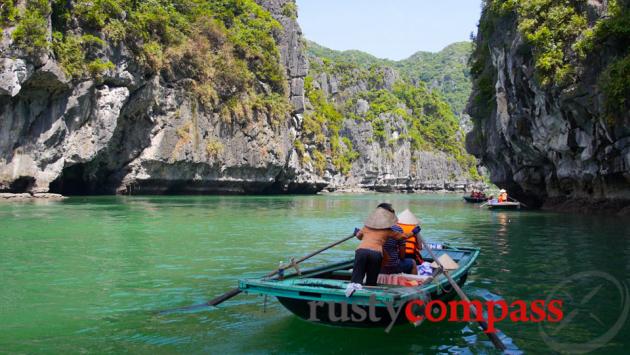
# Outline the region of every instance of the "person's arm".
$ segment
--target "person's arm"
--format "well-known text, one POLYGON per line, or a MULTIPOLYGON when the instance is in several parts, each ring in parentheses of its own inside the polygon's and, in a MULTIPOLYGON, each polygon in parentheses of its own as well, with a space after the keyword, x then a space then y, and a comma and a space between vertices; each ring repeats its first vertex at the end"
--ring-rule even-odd
POLYGON ((355 228, 354 235, 355 235, 357 239, 362 240, 363 236, 363 229, 361 229, 355 228))
POLYGON ((400 239, 406 239, 416 234, 420 231, 420 227, 416 226, 412 231, 408 233, 404 233, 400 227, 401 226, 396 225, 391 227, 391 232, 389 236, 390 236, 395 239, 399 240, 400 239))
POLYGON ((411 234, 407 233, 403 233, 403 231, 401 227, 397 225, 395 225, 390 228, 390 230, 387 236, 398 240, 410 238, 411 234))

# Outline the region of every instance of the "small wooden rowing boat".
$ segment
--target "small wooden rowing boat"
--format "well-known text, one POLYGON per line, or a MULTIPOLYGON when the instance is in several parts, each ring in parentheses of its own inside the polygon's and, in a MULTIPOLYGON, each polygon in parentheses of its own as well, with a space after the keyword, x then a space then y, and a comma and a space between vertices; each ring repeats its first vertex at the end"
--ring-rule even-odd
POLYGON ((471 203, 479 203, 487 201, 487 198, 485 197, 480 197, 464 196, 463 198, 466 202, 471 203))
POLYGON ((487 205, 489 209, 500 210, 509 210, 520 209, 521 207, 521 203, 517 202, 499 202, 491 201, 487 203, 487 205))
MULTIPOLYGON (((360 327, 386 327, 393 322, 387 305, 393 306, 395 310, 413 300, 422 300, 426 301, 439 299, 447 302, 456 295, 443 273, 437 273, 425 280, 421 285, 412 287, 388 285, 381 285, 359 289, 350 297, 345 297, 345 290, 350 281, 353 259, 304 271, 300 275, 293 273, 282 280, 276 278, 239 280, 239 287, 243 292, 255 294, 275 296, 283 306, 299 317, 314 322, 341 326, 360 327), (367 317, 361 320, 354 319, 340 320, 335 318, 341 315, 345 306, 347 312, 352 312, 356 306, 368 314, 370 302, 375 310, 375 317, 367 317), (315 308, 314 302, 318 302, 315 308)), ((479 254, 479 249, 473 248, 451 248, 447 249, 432 249, 437 259, 443 254, 448 254, 458 265, 458 269, 448 272, 458 285, 464 285, 471 268, 479 254)), ((393 321, 397 324, 408 322, 403 311, 393 321)), ((422 256, 425 261, 433 262, 427 251, 422 251, 422 256)))

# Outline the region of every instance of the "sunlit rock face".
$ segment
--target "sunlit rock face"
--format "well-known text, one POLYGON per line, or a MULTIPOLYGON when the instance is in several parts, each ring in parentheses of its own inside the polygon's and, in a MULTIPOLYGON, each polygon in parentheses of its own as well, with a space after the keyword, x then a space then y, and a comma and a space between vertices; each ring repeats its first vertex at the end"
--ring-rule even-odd
MULTIPOLYGON (((16 26, 4 28, 0 45, 0 191, 41 193, 51 191, 66 194, 124 193, 246 193, 319 191, 326 183, 305 179, 295 182, 286 171, 290 164, 294 138, 299 127, 297 115, 304 110, 304 78, 309 67, 300 43, 301 31, 294 17, 286 12, 286 4, 293 0, 259 0, 260 4, 282 25, 282 29, 273 35, 280 53, 281 64, 286 69, 287 97, 294 111, 278 118, 256 110, 233 115, 229 121, 213 110, 206 110, 191 96, 184 76, 148 74, 141 69, 135 57, 125 45, 106 42, 100 54, 115 65, 98 80, 69 80, 51 51, 43 55, 34 57, 18 50, 11 39, 16 26)), ((49 19, 48 37, 52 32, 49 19)))

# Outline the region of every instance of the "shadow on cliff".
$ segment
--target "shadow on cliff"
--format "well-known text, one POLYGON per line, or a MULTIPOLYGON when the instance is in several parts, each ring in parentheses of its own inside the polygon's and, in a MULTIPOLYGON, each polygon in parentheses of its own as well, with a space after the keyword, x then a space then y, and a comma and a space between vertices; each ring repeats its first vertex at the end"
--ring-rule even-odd
POLYGON ((147 93, 152 89, 147 85, 135 91, 124 105, 118 118, 115 130, 106 147, 100 150, 93 159, 87 162, 69 165, 64 167, 61 174, 49 185, 50 192, 66 195, 110 195, 116 193, 129 169, 128 164, 140 155, 144 149, 151 144, 151 131, 154 127, 146 112, 150 104, 147 93))

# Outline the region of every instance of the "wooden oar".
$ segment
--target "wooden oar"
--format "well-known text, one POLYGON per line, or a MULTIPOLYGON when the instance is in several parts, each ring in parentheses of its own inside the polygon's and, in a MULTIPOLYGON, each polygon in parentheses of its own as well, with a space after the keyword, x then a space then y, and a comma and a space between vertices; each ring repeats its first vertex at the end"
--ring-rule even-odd
MULTIPOLYGON (((180 311, 189 311, 210 306, 216 306, 234 297, 242 292, 239 288, 235 288, 204 303, 190 306, 189 306, 160 311, 159 314, 163 314, 180 311)), ((355 237, 355 234, 351 235, 324 247, 301 258, 296 260, 287 266, 282 268, 284 270, 289 268, 323 252, 355 237)), ((282 270, 279 268, 267 274, 262 278, 268 278, 276 275, 282 270)))
POLYGON ((489 202, 487 202, 483 203, 483 204, 478 207, 481 208, 487 205, 488 205, 489 202))
MULTIPOLYGON (((453 288, 457 293, 461 299, 470 305, 470 300, 455 281, 452 278, 449 273, 443 266, 435 255, 432 250, 423 239, 419 232, 418 234, 418 238, 421 242, 423 246, 428 252, 433 259, 438 265, 453 288)), ((496 348, 501 351, 505 351, 506 347, 496 334, 488 332, 489 333, 485 333, 489 338, 495 347, 496 348)), ((483 320, 477 322, 485 332, 488 328, 487 323, 483 320)), ((476 317, 477 316, 476 311, 474 307, 470 307, 471 312, 476 317)))

